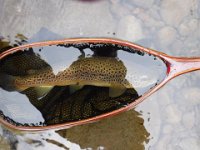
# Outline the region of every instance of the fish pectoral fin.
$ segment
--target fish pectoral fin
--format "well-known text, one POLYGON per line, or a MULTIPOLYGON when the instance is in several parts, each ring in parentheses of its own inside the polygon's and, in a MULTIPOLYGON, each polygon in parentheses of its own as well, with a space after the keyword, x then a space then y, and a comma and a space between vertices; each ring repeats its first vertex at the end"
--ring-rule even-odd
POLYGON ((83 88, 84 85, 69 85, 70 92, 71 94, 77 91, 77 90, 81 90, 79 89, 83 88))
POLYGON ((42 97, 46 95, 47 93, 48 95, 48 92, 55 86, 40 86, 38 87, 34 87, 35 90, 37 94, 37 97, 42 97))
POLYGON ((124 86, 129 89, 132 88, 134 88, 132 84, 126 79, 124 81, 124 86))
POLYGON ((109 90, 109 97, 117 97, 121 95, 125 92, 127 88, 123 86, 119 87, 110 87, 109 90))

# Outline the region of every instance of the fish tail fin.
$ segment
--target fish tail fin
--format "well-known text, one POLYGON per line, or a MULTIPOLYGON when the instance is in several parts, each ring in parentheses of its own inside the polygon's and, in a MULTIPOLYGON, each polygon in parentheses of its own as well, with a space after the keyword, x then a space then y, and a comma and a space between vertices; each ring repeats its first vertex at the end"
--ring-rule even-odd
POLYGON ((0 87, 5 90, 9 91, 13 91, 17 90, 17 88, 14 82, 15 82, 15 76, 9 75, 5 73, 0 73, 0 87))

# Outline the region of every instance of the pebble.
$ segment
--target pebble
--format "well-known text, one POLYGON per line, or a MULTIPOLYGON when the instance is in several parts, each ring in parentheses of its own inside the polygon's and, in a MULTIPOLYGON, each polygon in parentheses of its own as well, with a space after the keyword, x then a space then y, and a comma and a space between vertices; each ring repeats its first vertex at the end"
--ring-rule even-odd
MULTIPOLYGON (((12 35, 14 32, 25 33, 29 38, 43 26, 54 32, 66 37, 98 37, 111 36, 115 32, 117 37, 131 41, 137 41, 146 38, 146 36, 156 37, 155 46, 158 42, 162 46, 158 48, 171 48, 173 56, 183 55, 187 56, 191 54, 193 50, 198 57, 200 44, 200 21, 198 16, 192 16, 192 12, 195 15, 194 7, 200 7, 197 0, 141 0, 128 0, 126 6, 124 0, 118 0, 102 1, 98 0, 94 2, 81 4, 81 1, 57 2, 47 4, 51 7, 45 7, 46 3, 32 2, 32 9, 26 9, 30 4, 30 2, 20 2, 21 6, 13 5, 19 2, 5 2, 6 6, 12 6, 16 7, 17 12, 13 11, 7 11, 3 12, 3 20, 8 23, 1 24, 3 35, 12 35), (45 12, 50 12, 49 9, 54 12, 47 16, 45 12)), ((198 136, 200 135, 200 130, 199 126, 200 122, 199 116, 200 112, 200 96, 198 78, 192 78, 192 76, 186 76, 178 77, 158 92, 148 98, 148 100, 141 103, 137 108, 145 107, 143 109, 151 112, 151 118, 149 122, 145 121, 145 128, 147 128, 153 138, 149 141, 153 143, 150 149, 161 150, 199 150, 200 144, 198 136), (189 87, 185 82, 197 83, 189 87)), ((49 143, 45 142, 45 148, 52 146, 49 143)), ((24 149, 24 145, 19 143, 21 149, 24 149)), ((196 9, 200 15, 200 8, 196 9)), ((0 126, 0 135, 2 135, 2 130, 0 126)), ((33 148, 30 144, 28 148, 33 148)), ((171 53, 168 49, 167 54, 171 53)), ((199 78, 200 74, 196 74, 199 78)), ((149 118, 149 115, 144 116, 149 118)), ((99 146, 99 149, 104 148, 99 146)), ((0 143, 1 150, 2 143, 0 143)))
POLYGON ((3 130, 1 126, 0 127, 0 138, 3 134, 3 130))
POLYGON ((173 129, 174 129, 172 125, 168 124, 166 124, 165 126, 164 124, 163 131, 164 134, 168 134, 172 133, 173 129))
POLYGON ((186 20, 182 23, 181 24, 178 29, 180 34, 183 36, 187 36, 191 34, 196 34, 194 32, 198 31, 199 29, 199 21, 196 19, 187 20, 189 19, 186 20))
POLYGON ((109 32, 113 33, 116 25, 116 22, 113 17, 110 11, 109 2, 110 1, 100 1, 94 2, 90 4, 88 3, 84 3, 80 2, 70 1, 69 3, 65 1, 61 15, 57 16, 59 18, 55 18, 60 21, 55 22, 55 25, 50 28, 53 31, 58 34, 63 35, 66 37, 70 36, 71 37, 100 37, 109 36, 108 32, 109 32))
POLYGON ((169 45, 175 40, 176 36, 176 31, 173 27, 169 26, 166 26, 162 28, 158 31, 158 40, 163 47, 165 47, 169 45))
POLYGON ((183 115, 182 122, 185 128, 187 128, 189 130, 193 128, 195 124, 195 118, 196 120, 195 116, 195 112, 193 111, 189 111, 191 112, 185 112, 183 115))
POLYGON ((183 139, 182 139, 180 143, 180 147, 184 150, 199 150, 200 146, 200 139, 193 137, 188 137, 183 139))
POLYGON ((163 21, 164 21, 168 24, 174 26, 178 26, 183 19, 185 17, 189 15, 191 10, 192 10, 193 6, 197 5, 197 1, 195 0, 193 0, 191 3, 191 0, 184 0, 184 3, 183 0, 164 0, 162 1, 161 2, 161 7, 160 11, 163 21))
POLYGON ((122 17, 126 16, 130 14, 130 9, 126 7, 122 7, 122 4, 121 3, 117 3, 115 0, 110 2, 112 2, 112 5, 110 7, 110 11, 115 18, 119 19, 120 18, 124 18, 122 17), (119 12, 121 13, 118 13, 119 12))
POLYGON ((173 144, 169 143, 167 146, 167 150, 182 150, 182 149, 179 145, 175 144, 173 144))
POLYGON ((109 1, 113 4, 119 4, 120 2, 120 0, 111 0, 109 1))
POLYGON ((179 123, 181 121, 182 113, 179 109, 177 104, 171 104, 167 106, 165 110, 165 114, 166 112, 164 119, 166 122, 173 124, 179 123))
MULTIPOLYGON (((180 76, 177 78, 175 78, 170 82, 171 88, 170 87, 172 94, 174 90, 173 87, 177 90, 183 89, 183 88, 188 80, 188 75, 184 76, 180 76)), ((178 92, 177 94, 179 94, 178 92)))
POLYGON ((131 41, 135 41, 140 40, 144 37, 141 24, 140 20, 135 17, 131 15, 129 15, 125 17, 120 20, 118 26, 117 33, 117 37, 125 40, 131 41))
POLYGON ((130 0, 131 3, 140 7, 147 8, 149 8, 153 5, 154 1, 155 0, 130 0))
POLYGON ((186 88, 182 89, 182 96, 181 94, 182 101, 186 101, 188 105, 195 105, 200 104, 200 98, 199 100, 200 96, 199 87, 193 87, 189 88, 186 88))
POLYGON ((199 42, 200 43, 197 37, 198 36, 197 34, 198 30, 197 30, 191 35, 194 37, 188 36, 187 37, 184 41, 183 45, 183 47, 184 45, 183 50, 186 50, 182 52, 184 53, 185 52, 185 55, 190 56, 196 57, 199 56, 200 52, 199 54, 200 50, 199 52, 199 44, 200 46, 199 42), (191 50, 190 51, 190 52, 187 51, 191 50))
POLYGON ((169 87, 171 86, 166 85, 166 89, 160 89, 160 91, 158 92, 158 96, 157 100, 158 98, 159 107, 165 107, 170 104, 172 103, 172 96, 173 90, 170 89, 173 89, 169 87), (165 92, 166 91, 168 92, 165 92))
POLYGON ((159 140, 156 144, 156 146, 155 144, 152 148, 152 150, 167 150, 168 143, 170 142, 171 138, 171 136, 169 135, 165 135, 161 136, 159 140))
MULTIPOLYGON (((176 39, 175 39, 173 43, 172 41, 171 49, 171 53, 172 51, 171 55, 178 56, 180 55, 183 56, 187 55, 188 53, 187 51, 184 52, 187 53, 187 54, 184 54, 183 48, 184 50, 184 44, 182 40, 176 39)), ((182 78, 181 77, 180 82, 175 82, 177 87, 179 88, 182 86, 180 84, 184 83, 185 80, 182 78)))

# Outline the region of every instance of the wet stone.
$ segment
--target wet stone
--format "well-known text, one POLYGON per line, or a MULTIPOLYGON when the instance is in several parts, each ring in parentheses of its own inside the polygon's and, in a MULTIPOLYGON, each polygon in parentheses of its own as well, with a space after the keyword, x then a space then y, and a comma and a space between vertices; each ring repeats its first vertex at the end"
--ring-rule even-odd
POLYGON ((117 37, 122 39, 130 41, 134 41, 141 40, 143 37, 144 39, 144 34, 142 29, 140 20, 133 16, 129 15, 130 16, 123 17, 120 21, 118 27, 117 33, 117 37))
POLYGON ((189 111, 191 112, 186 112, 184 113, 182 118, 182 122, 185 128, 187 128, 189 130, 193 128, 194 127, 196 118, 195 117, 195 112, 193 111, 189 111))
POLYGON ((168 26, 164 26, 166 27, 161 28, 158 33, 158 39, 160 43, 163 47, 166 46, 170 45, 176 38, 176 30, 172 27, 168 26))
POLYGON ((161 2, 161 7, 160 11, 163 21, 167 22, 165 23, 176 27, 177 27, 184 18, 185 17, 189 16, 190 12, 190 10, 194 10, 195 9, 194 6, 197 5, 197 0, 192 1, 192 2, 189 0, 184 0, 184 4, 182 0, 175 0, 177 1, 171 0, 164 0, 162 1, 161 2), (176 8, 173 7, 176 6, 176 8))

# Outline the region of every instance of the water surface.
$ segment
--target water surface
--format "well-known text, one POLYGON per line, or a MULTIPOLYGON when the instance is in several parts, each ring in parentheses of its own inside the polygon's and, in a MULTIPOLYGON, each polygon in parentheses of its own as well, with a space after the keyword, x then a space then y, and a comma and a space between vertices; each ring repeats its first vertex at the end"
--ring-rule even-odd
POLYGON ((77 44, 63 44, 40 47, 33 47, 16 52, 9 55, 2 59, 0 63, 1 72, 1 102, 0 109, 4 119, 13 124, 19 126, 43 126, 64 123, 86 119, 106 113, 126 106, 133 102, 159 83, 163 80, 166 74, 166 66, 164 62, 155 56, 148 54, 137 49, 133 49, 119 45, 98 43, 95 44, 87 43, 77 44))

